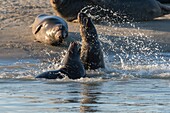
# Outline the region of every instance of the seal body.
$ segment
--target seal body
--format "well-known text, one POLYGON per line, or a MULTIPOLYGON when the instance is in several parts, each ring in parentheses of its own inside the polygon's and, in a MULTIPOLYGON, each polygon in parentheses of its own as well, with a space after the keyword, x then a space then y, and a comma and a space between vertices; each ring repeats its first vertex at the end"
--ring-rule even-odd
POLYGON ((68 26, 66 22, 61 18, 57 16, 52 16, 45 14, 40 14, 42 15, 38 15, 35 19, 34 23, 32 25, 32 32, 35 37, 35 40, 43 43, 56 46, 57 45, 61 44, 63 41, 63 40, 67 38, 68 34, 68 26))
POLYGON ((106 66, 104 64, 103 53, 101 49, 101 46, 99 41, 97 32, 95 27, 91 20, 90 16, 89 18, 85 13, 79 13, 78 16, 78 20, 80 24, 80 33, 82 40, 81 52, 80 57, 84 65, 85 69, 96 70, 94 69, 103 68, 106 66))
POLYGON ((56 15, 61 17, 68 21, 70 21, 70 22, 75 20, 77 19, 77 15, 80 11, 80 10, 86 6, 91 4, 90 0, 50 0, 50 3, 56 15))
MULTIPOLYGON (((111 20, 115 22, 130 21, 146 21, 153 20, 154 18, 162 16, 166 14, 170 14, 170 7, 166 5, 160 3, 159 1, 155 0, 50 0, 52 6, 57 15, 58 15, 64 18, 69 21, 72 21, 76 19, 77 15, 80 11, 92 13, 89 15, 93 15, 93 20, 98 21, 96 22, 100 21, 99 18, 103 18, 107 16, 107 15, 112 19, 108 19, 111 20), (97 7, 91 8, 84 8, 88 6, 88 5, 97 6, 103 7, 101 8, 95 8, 97 7)), ((162 1, 163 3, 163 0, 159 0, 162 1)))
POLYGON ((92 0, 95 4, 100 6, 104 8, 112 10, 113 12, 117 12, 121 18, 122 18, 129 21, 146 21, 153 20, 154 18, 162 16, 166 14, 170 14, 170 7, 166 5, 161 4, 161 3, 156 0, 104 0, 92 0))
POLYGON ((64 58, 63 61, 64 66, 57 70, 52 71, 48 71, 41 74, 35 77, 38 78, 54 79, 60 78, 59 79, 66 77, 64 76, 68 76, 71 79, 78 79, 82 77, 85 77, 86 73, 85 75, 85 70, 83 65, 80 59, 80 52, 78 46, 79 45, 75 42, 71 42, 68 50, 67 53, 64 58))

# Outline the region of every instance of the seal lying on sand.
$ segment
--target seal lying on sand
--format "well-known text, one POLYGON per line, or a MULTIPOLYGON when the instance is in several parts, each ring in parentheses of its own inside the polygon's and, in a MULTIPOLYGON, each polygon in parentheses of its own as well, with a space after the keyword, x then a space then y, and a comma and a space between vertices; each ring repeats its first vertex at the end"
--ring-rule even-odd
POLYGON ((63 60, 64 66, 57 70, 53 71, 48 71, 41 74, 35 77, 38 78, 54 79, 61 78, 59 79, 66 77, 64 76, 68 76, 71 79, 78 79, 82 77, 85 77, 85 70, 83 65, 80 59, 80 55, 78 45, 76 42, 72 42, 71 44, 70 42, 70 45, 66 55, 65 56, 63 60))
POLYGON ((42 43, 53 45, 55 46, 61 44, 66 37, 67 39, 68 33, 68 26, 66 22, 61 18, 57 16, 50 16, 46 14, 40 14, 42 15, 38 15, 35 19, 34 23, 32 25, 32 33, 33 33, 35 37, 35 41, 36 40, 40 42, 44 42, 42 43))
POLYGON ((147 21, 152 20, 157 17, 164 16, 162 15, 170 14, 170 6, 169 6, 162 4, 156 0, 104 0, 92 0, 95 4, 100 6, 104 8, 112 10, 113 12, 117 12, 122 15, 122 18, 124 18, 130 21, 147 21))
POLYGON ((103 53, 101 49, 100 43, 98 39, 98 35, 95 27, 92 22, 90 17, 89 17, 84 13, 79 13, 78 16, 78 20, 80 24, 80 33, 82 40, 81 52, 80 57, 84 65, 85 69, 92 69, 92 70, 100 68, 104 68, 105 66, 104 64, 103 53))
MULTIPOLYGON (((170 14, 170 7, 162 4, 156 0, 50 0, 51 4, 57 15, 58 15, 64 18, 68 21, 73 21, 77 16, 81 9, 88 10, 88 8, 83 8, 86 7, 88 5, 101 6, 107 14, 107 10, 104 9, 112 10, 108 12, 114 12, 111 14, 109 14, 109 17, 112 18, 111 16, 112 14, 113 18, 112 20, 116 19, 116 21, 119 21, 119 17, 121 22, 123 18, 125 21, 145 21, 152 20, 157 17, 164 16, 162 15, 170 14), (117 16, 118 18, 118 19, 116 18, 117 16), (119 15, 114 15, 117 14, 119 15)), ((99 9, 95 9, 95 6, 94 8, 90 8, 88 12, 92 12, 92 16, 93 15, 96 13, 97 16, 101 11, 99 9)), ((103 16, 107 15, 104 13, 103 13, 104 14, 103 16)), ((99 18, 98 16, 95 17, 99 18)), ((101 13, 100 16, 102 16, 101 13)))
POLYGON ((71 21, 70 22, 77 19, 77 15, 80 11, 81 9, 88 5, 90 5, 90 4, 89 0, 50 0, 51 6, 53 7, 54 11, 56 14, 56 15, 61 17, 67 20, 67 21, 71 21))

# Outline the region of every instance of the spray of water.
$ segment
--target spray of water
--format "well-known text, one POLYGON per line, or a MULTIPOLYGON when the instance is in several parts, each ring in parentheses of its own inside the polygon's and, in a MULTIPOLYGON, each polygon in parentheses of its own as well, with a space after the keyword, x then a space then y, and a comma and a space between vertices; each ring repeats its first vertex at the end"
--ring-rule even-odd
POLYGON ((130 22, 134 20, 132 19, 127 18, 126 14, 123 14, 119 12, 115 12, 109 9, 103 8, 101 6, 97 5, 90 5, 85 7, 79 12, 81 12, 86 13, 88 16, 92 18, 92 20, 96 20, 94 21, 101 24, 105 24, 109 25, 113 23, 121 23, 130 22))
POLYGON ((114 12, 108 9, 105 9, 99 6, 87 6, 81 11, 89 15, 93 20, 101 21, 99 22, 108 26, 104 27, 101 27, 99 31, 98 29, 99 38, 101 41, 103 48, 105 58, 106 68, 107 72, 112 72, 111 74, 115 76, 116 75, 118 74, 124 76, 128 75, 129 76, 133 75, 133 76, 150 78, 157 76, 166 75, 166 77, 170 77, 169 72, 170 72, 169 68, 170 66, 169 57, 164 57, 164 55, 162 55, 162 49, 160 45, 150 38, 153 36, 149 36, 141 32, 140 27, 137 26, 136 23, 132 22, 124 15, 117 12, 114 12), (119 29, 122 28, 126 29, 125 31, 119 29), (118 35, 113 32, 119 32, 119 34, 118 35), (136 30, 131 30, 134 29, 136 30))

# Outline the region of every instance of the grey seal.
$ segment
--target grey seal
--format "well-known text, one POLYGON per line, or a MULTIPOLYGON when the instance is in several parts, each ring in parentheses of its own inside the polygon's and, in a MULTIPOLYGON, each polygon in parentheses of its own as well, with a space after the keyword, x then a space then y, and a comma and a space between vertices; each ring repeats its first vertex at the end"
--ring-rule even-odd
POLYGON ((78 16, 78 20, 80 24, 80 33, 82 40, 82 44, 81 49, 80 58, 82 61, 84 65, 85 69, 94 70, 100 68, 104 68, 105 66, 104 61, 103 54, 100 43, 96 29, 90 17, 89 17, 84 13, 79 13, 78 16))
POLYGON ((100 21, 99 18, 108 16, 111 20, 115 22, 124 21, 147 21, 152 20, 155 18, 160 17, 167 14, 170 14, 170 6, 162 4, 159 1, 155 0, 50 0, 50 2, 53 8, 57 15, 62 17, 68 21, 72 21, 77 19, 77 16, 79 12, 88 12, 93 14, 91 15, 96 15, 93 17, 97 17, 97 19, 93 18, 95 20, 100 21), (92 6, 100 6, 102 8, 98 8, 92 6), (92 8, 86 7, 90 5, 94 8, 92 8))
POLYGON ((92 3, 88 0, 50 0, 50 3, 56 15, 61 17, 70 22, 71 22, 77 19, 77 15, 80 11, 80 10, 88 5, 89 5, 92 3))
POLYGON ((43 43, 56 46, 61 44, 63 41, 63 40, 67 38, 68 34, 68 26, 65 20, 57 16, 49 15, 45 14, 42 14, 38 15, 35 19, 34 23, 32 25, 32 32, 35 38, 35 40, 43 43))
POLYGON ((57 78, 61 79, 66 76, 67 76, 71 79, 78 79, 82 77, 85 77, 86 76, 84 67, 80 59, 80 53, 78 45, 79 44, 75 42, 71 42, 69 47, 67 53, 64 58, 63 61, 64 66, 60 68, 57 70, 52 71, 48 71, 38 75, 37 77, 36 75, 36 78, 40 78, 53 79, 59 79, 57 78))

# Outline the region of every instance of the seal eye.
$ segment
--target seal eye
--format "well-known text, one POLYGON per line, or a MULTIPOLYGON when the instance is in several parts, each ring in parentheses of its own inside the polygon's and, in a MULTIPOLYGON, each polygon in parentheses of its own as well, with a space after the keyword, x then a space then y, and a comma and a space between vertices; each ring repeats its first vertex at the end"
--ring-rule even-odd
POLYGON ((40 30, 42 26, 43 25, 39 25, 39 27, 38 25, 34 33, 35 34, 37 34, 40 30))

